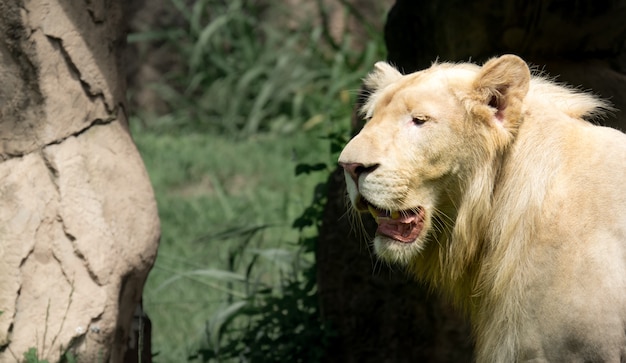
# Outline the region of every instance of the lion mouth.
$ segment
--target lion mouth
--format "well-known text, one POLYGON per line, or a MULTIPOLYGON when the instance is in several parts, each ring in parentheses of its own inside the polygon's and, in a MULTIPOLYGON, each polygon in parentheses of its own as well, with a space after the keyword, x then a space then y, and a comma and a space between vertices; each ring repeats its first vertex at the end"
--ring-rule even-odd
POLYGON ((358 203, 366 207, 369 212, 375 219, 378 226, 376 234, 384 236, 403 243, 412 243, 418 238, 422 231, 424 226, 425 214, 424 209, 420 207, 414 209, 399 211, 390 211, 377 207, 363 198, 358 203))

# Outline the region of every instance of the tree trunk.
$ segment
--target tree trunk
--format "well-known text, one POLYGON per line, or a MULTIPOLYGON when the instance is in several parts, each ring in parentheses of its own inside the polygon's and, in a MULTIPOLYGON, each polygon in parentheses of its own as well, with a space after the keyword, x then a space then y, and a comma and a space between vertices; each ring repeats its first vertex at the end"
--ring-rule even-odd
POLYGON ((0 281, 0 362, 22 361, 28 349, 36 349, 38 358, 56 362, 67 352, 79 362, 122 362, 128 346, 132 317, 139 303, 145 278, 155 259, 159 233, 159 225, 154 197, 144 166, 129 134, 126 120, 124 75, 120 63, 125 34, 120 1, 25 0, 0 2, 0 85, 0 269, 2 277, 0 281))
MULTIPOLYGON (((515 53, 532 62, 561 81, 592 90, 611 101, 620 109, 626 109, 626 47, 626 3, 616 0, 599 2, 592 0, 571 2, 534 0, 525 2, 440 0, 431 1, 397 0, 388 17, 385 33, 389 61, 406 73, 428 67, 434 61, 483 61, 493 56, 505 53, 515 53)), ((369 216, 363 216, 367 233, 363 233, 357 222, 352 226, 346 214, 345 187, 341 170, 337 170, 329 179, 329 201, 326 207, 317 252, 319 294, 323 317, 337 332, 326 355, 328 362, 472 362, 469 328, 436 294, 428 294, 425 288, 407 279, 400 269, 378 262, 369 247, 368 241, 373 232, 373 222, 369 216)), ((626 118, 622 111, 604 121, 608 125, 626 130, 626 118)), ((355 134, 362 125, 362 120, 354 118, 353 127, 355 134)))

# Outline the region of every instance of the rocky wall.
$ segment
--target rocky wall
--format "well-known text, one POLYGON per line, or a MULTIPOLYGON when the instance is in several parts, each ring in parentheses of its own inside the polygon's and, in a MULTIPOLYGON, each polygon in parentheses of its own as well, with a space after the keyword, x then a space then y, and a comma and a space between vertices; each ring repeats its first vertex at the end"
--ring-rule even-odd
POLYGON ((145 278, 155 259, 160 232, 155 200, 143 163, 128 131, 124 98, 126 88, 120 58, 125 36, 120 1, 23 0, 0 3, 0 115, 0 275, 0 362, 14 362, 22 359, 24 352, 36 347, 39 358, 55 362, 68 351, 80 362, 121 362, 128 347, 131 321, 139 303, 145 278))

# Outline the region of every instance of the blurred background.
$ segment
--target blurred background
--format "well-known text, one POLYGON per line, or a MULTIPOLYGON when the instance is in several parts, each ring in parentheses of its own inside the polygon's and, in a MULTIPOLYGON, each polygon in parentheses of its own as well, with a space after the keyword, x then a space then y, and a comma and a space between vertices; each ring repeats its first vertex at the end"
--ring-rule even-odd
POLYGON ((130 2, 127 70, 132 133, 149 172, 156 193, 162 226, 162 237, 157 261, 147 282, 142 303, 152 322, 152 350, 155 362, 214 361, 315 361, 321 358, 327 333, 320 321, 315 288, 313 246, 325 197, 325 183, 343 143, 349 136, 351 114, 361 80, 375 61, 385 58, 382 26, 392 1, 354 0, 347 1, 261 0, 152 0, 130 2))

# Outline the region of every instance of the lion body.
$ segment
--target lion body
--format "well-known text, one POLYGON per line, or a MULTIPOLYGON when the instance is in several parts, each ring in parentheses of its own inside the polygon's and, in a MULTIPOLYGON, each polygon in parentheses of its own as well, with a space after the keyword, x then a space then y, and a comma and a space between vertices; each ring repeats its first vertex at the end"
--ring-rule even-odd
POLYGON ((372 92, 363 110, 369 120, 361 132, 346 146, 340 157, 352 202, 358 210, 369 210, 380 224, 374 243, 376 253, 384 260, 404 264, 414 275, 446 294, 469 316, 475 333, 477 362, 618 362, 626 360, 626 135, 615 130, 596 126, 582 119, 597 114, 608 105, 593 97, 530 75, 527 65, 515 56, 502 56, 482 66, 437 64, 428 70, 405 76, 384 63, 366 80, 372 92))

